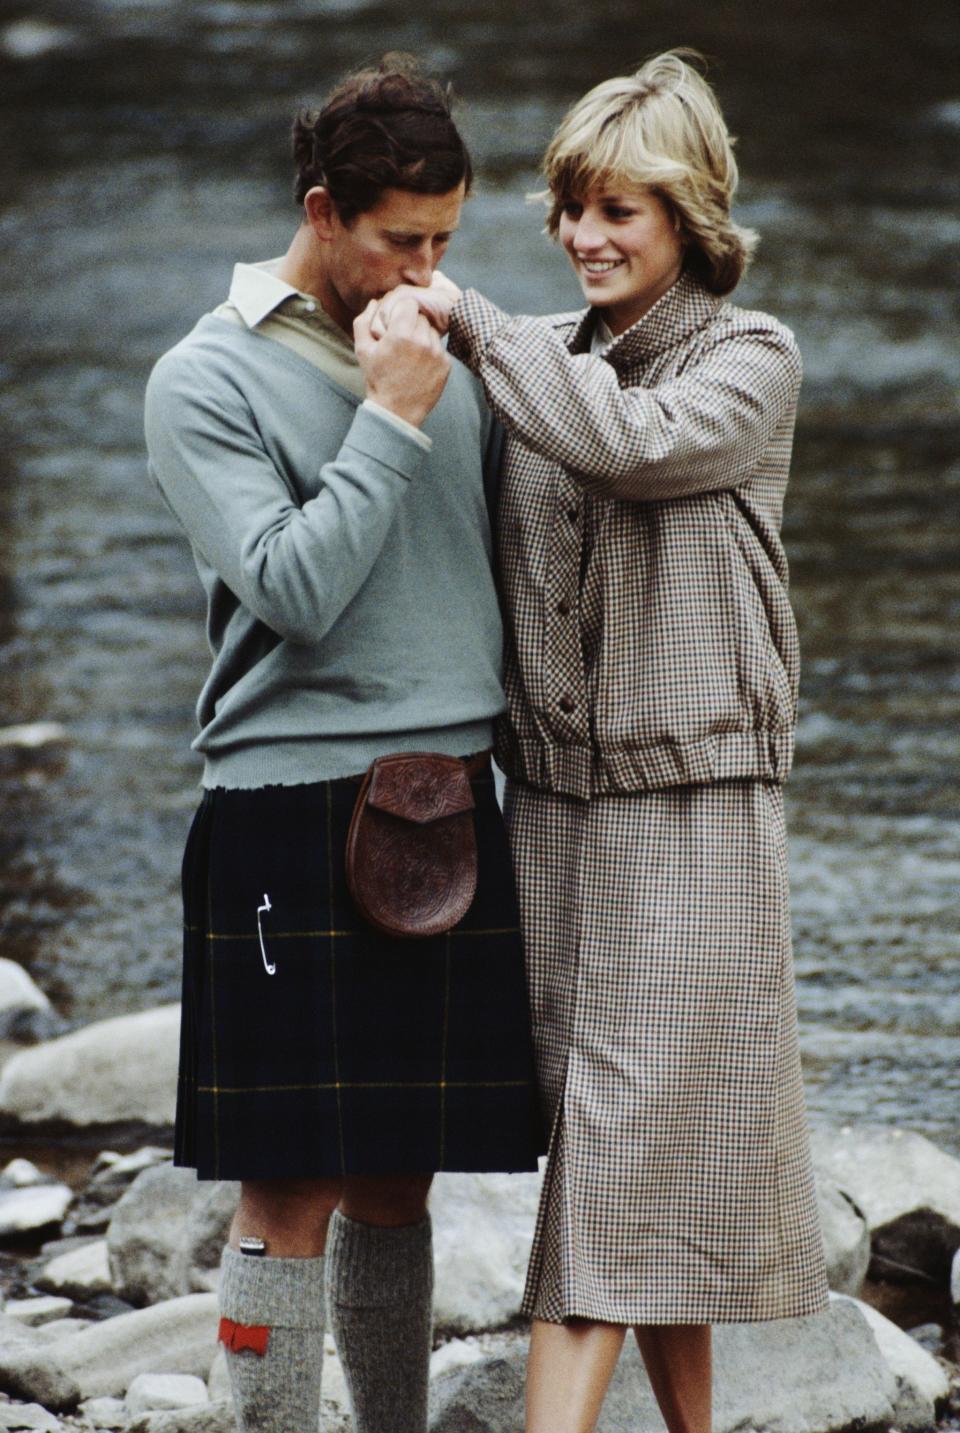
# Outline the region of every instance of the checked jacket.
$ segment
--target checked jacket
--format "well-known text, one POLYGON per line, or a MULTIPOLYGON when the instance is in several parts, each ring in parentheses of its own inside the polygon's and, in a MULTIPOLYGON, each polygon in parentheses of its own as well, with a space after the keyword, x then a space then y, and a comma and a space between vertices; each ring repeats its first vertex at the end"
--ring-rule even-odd
POLYGON ((479 374, 492 408, 508 428, 499 512, 500 557, 508 626, 506 683, 511 714, 500 725, 497 758, 509 776, 540 789, 581 797, 747 777, 783 782, 791 767, 799 664, 796 628, 787 595, 788 567, 779 535, 801 371, 798 351, 790 331, 770 316, 722 302, 685 273, 648 313, 601 354, 590 353, 595 311, 539 319, 508 316, 473 290, 466 291, 451 315, 450 350, 479 374))

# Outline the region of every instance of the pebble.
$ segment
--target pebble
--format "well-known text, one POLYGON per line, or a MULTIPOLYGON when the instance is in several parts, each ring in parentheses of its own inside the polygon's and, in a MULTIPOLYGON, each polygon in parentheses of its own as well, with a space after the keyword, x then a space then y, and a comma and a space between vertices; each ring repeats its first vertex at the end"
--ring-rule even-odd
POLYGON ((0 1191, 0 1238, 16 1234, 30 1233, 61 1222, 73 1197, 72 1189, 63 1184, 31 1184, 24 1187, 17 1187, 0 1191))
POLYGON ((186 1408, 209 1403, 209 1395, 206 1384, 200 1377, 189 1375, 144 1373, 136 1376, 129 1385, 125 1398, 125 1405, 130 1414, 186 1408))
POLYGON ((71 1299, 53 1296, 8 1300, 4 1307, 4 1313, 26 1325, 36 1327, 49 1324, 56 1320, 64 1319, 69 1313, 72 1307, 71 1299))
POLYGON ((0 1183, 12 1187, 27 1187, 46 1182, 46 1176, 30 1161, 19 1156, 10 1161, 0 1174, 0 1183))
POLYGON ((63 1426, 58 1420, 39 1404, 0 1404, 0 1430, 55 1430, 59 1433, 63 1426))
POLYGON ((44 1291, 82 1300, 112 1291, 106 1239, 90 1242, 58 1255, 46 1265, 35 1281, 36 1287, 44 1291))
POLYGON ((78 1413, 91 1425, 99 1430, 121 1430, 127 1428, 129 1420, 128 1414, 123 1400, 107 1396, 89 1399, 79 1405, 78 1413))

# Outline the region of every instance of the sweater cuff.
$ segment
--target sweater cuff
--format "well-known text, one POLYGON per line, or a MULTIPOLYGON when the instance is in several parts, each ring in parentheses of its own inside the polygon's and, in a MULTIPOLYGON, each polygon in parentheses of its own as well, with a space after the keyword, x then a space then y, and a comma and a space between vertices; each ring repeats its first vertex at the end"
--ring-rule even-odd
POLYGON ((498 331, 511 321, 511 317, 474 289, 465 289, 451 311, 448 333, 448 351, 465 364, 476 374, 479 370, 486 349, 498 331))
POLYGON ((373 399, 365 398, 362 405, 414 439, 428 452, 432 449, 433 441, 431 437, 413 424, 387 409, 373 399))
POLYGON ((401 425, 386 421, 386 415, 364 401, 359 405, 350 429, 344 441, 344 448, 351 448, 410 481, 419 474, 428 456, 428 449, 420 440, 420 435, 405 431, 413 425, 401 425))

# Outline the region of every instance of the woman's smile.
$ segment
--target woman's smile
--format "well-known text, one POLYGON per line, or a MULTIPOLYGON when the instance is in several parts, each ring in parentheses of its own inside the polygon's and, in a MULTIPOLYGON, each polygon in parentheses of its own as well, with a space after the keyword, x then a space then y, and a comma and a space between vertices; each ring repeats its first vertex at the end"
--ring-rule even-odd
POLYGON ((613 333, 620 334, 637 321, 678 279, 683 259, 683 243, 670 208, 656 193, 646 188, 625 189, 613 194, 596 188, 580 198, 570 198, 563 206, 558 235, 575 269, 588 302, 602 308, 607 323, 613 333))

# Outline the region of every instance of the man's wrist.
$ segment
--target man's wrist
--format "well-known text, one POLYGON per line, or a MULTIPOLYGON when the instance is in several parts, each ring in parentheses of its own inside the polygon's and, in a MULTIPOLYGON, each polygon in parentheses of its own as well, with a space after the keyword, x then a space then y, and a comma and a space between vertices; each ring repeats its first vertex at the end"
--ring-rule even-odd
POLYGON ((432 448, 432 439, 422 431, 420 427, 402 415, 397 413, 375 398, 367 397, 363 401, 363 406, 371 410, 415 440, 418 444, 428 451, 432 448))

